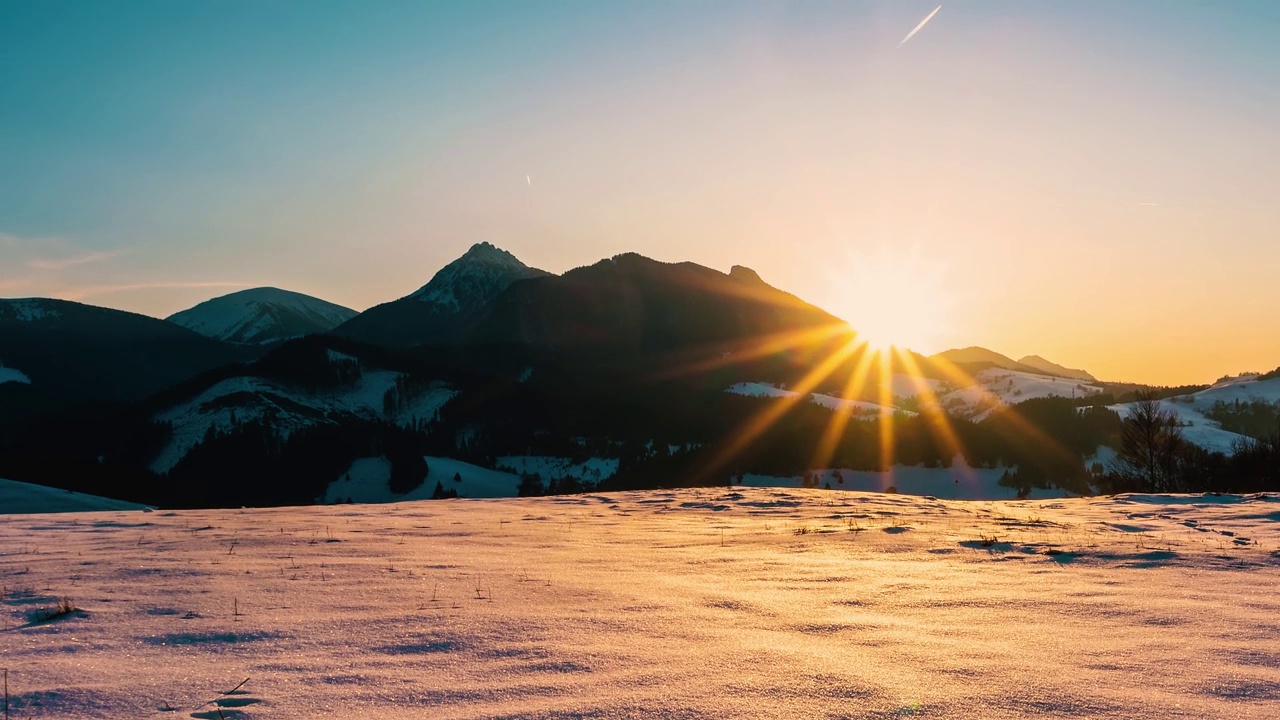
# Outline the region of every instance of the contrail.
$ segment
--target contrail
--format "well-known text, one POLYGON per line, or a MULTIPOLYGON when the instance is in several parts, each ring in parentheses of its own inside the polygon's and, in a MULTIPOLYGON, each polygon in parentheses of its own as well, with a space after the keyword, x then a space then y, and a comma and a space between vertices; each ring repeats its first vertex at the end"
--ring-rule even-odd
POLYGON ((912 30, 904 37, 897 47, 900 47, 908 41, 928 23, 941 8, 943 5, 939 5, 912 30))
POLYGON ((528 175, 526 175, 526 180, 528 185, 531 186, 531 177, 528 175))

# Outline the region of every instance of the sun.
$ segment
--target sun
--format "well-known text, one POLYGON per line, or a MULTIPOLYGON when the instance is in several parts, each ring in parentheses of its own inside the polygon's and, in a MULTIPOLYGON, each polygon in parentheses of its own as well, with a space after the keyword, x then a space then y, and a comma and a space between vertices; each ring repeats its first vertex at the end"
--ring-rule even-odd
POLYGON ((827 308, 848 323, 861 340, 878 350, 887 350, 894 347, 925 353, 936 352, 948 331, 949 314, 953 301, 944 283, 945 270, 941 264, 921 255, 917 248, 902 250, 883 248, 876 254, 851 254, 848 264, 834 269, 827 308))

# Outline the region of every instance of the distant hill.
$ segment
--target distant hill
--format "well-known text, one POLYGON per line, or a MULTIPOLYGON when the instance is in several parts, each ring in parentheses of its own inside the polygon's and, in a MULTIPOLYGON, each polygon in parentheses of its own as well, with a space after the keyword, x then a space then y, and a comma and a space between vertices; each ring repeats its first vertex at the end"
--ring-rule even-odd
POLYGON ((972 346, 964 348, 947 350, 933 355, 929 359, 942 359, 958 366, 982 366, 982 368, 992 367, 1024 371, 1034 371, 1034 369, 1024 365, 1000 353, 978 346, 972 346))
POLYGON ((232 343, 261 345, 328 331, 357 315, 356 311, 304 294, 268 287, 262 287, 240 291, 208 300, 186 310, 171 315, 167 320, 206 336, 232 343))
POLYGON ((1018 363, 1046 373, 1062 377, 1092 382, 1096 382, 1097 378, 1084 370, 1068 368, 1036 355, 1029 355, 1020 359, 1018 363))
POLYGON ((21 373, 27 382, 0 382, 0 420, 34 411, 102 401, 121 402, 135 401, 215 367, 252 358, 256 352, 203 336, 168 322, 137 314, 61 300, 30 298, 0 300, 0 363, 8 369, 6 374, 21 373))
POLYGON ((437 272, 427 284, 405 297, 369 308, 334 329, 334 334, 363 342, 392 347, 456 342, 484 311, 492 300, 518 280, 548 276, 548 272, 526 266, 511 254, 488 243, 479 243, 437 272))
POLYGON ((1091 382, 1098 382, 1088 371, 1067 368, 1035 355, 1028 355, 1017 361, 1000 353, 978 346, 965 347, 967 348, 949 350, 935 354, 930 359, 942 359, 972 374, 990 368, 995 368, 1035 374, 1045 374, 1060 377, 1091 382))

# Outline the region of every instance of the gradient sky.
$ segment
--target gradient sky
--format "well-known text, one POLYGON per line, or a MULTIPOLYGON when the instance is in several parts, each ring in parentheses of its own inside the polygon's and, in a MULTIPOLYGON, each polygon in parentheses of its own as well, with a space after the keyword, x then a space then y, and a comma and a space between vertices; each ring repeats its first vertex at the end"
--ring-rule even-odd
POLYGON ((307 292, 357 309, 405 295, 476 241, 490 241, 543 269, 559 272, 628 250, 666 261, 689 260, 726 271, 735 263, 753 267, 769 282, 923 352, 976 344, 1015 356, 1033 353, 1116 380, 1183 384, 1280 364, 1280 2, 949 2, 907 43, 902 38, 937 6, 937 0, 854 3, 640 2, 507 3, 183 1, 76 2, 0 0, 0 297, 55 296, 162 316, 235 288, 267 284, 307 292))

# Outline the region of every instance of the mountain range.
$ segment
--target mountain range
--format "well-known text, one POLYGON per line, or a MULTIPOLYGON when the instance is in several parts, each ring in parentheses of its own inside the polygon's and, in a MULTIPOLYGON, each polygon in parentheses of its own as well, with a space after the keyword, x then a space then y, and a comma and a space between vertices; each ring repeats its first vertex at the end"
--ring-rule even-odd
MULTIPOLYGON (((338 498, 372 467, 387 487, 362 498, 409 492, 426 476, 424 457, 442 467, 461 462, 495 483, 520 482, 522 492, 562 492, 585 488, 577 471, 616 488, 722 481, 726 474, 807 472, 812 445, 825 435, 831 462, 880 470, 885 448, 874 421, 896 415, 895 457, 907 463, 950 463, 952 451, 937 439, 937 413, 946 414, 964 440, 970 466, 1019 465, 1027 485, 1058 473, 1082 488, 1083 458, 1118 432, 1119 416, 1076 412, 1076 408, 1118 402, 1140 388, 1103 383, 1035 355, 1014 359, 977 346, 926 357, 907 352, 883 364, 838 317, 768 284, 750 268, 735 266, 727 273, 690 263, 664 263, 628 252, 557 275, 527 266, 506 251, 483 242, 448 264, 413 294, 358 312, 313 297, 274 288, 255 288, 208 300, 165 320, 65 301, 38 298, 0 301, 0 476, 141 502, 194 506, 299 503, 338 498), (1031 478, 1034 446, 1014 432, 1030 423, 1042 425, 1041 454, 1060 464, 1031 478), (1029 420, 1011 421, 1005 411, 1023 403, 1029 420), (1069 437, 1067 457, 1042 438, 1069 437), (520 476, 497 470, 522 467, 520 476)), ((485 485, 485 493, 514 493, 516 488, 485 485)), ((464 480, 453 490, 480 492, 464 480)))

